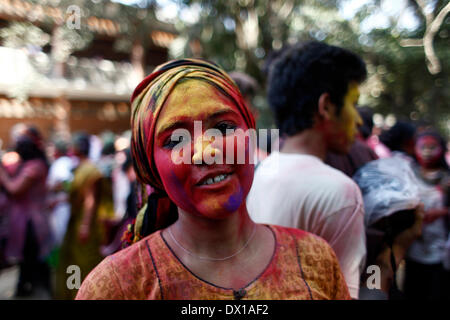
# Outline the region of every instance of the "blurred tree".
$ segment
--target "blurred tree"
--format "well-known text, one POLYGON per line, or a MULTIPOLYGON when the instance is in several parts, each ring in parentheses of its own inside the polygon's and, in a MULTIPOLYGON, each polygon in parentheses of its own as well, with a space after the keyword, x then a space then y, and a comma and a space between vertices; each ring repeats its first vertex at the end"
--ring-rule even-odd
MULTIPOLYGON (((369 77, 362 89, 361 103, 368 105, 384 115, 390 114, 416 121, 424 121, 438 126, 440 130, 448 134, 450 130, 450 119, 448 82, 450 54, 448 40, 450 29, 449 0, 405 0, 404 12, 411 11, 418 22, 414 28, 405 28, 400 25, 400 15, 380 10, 389 0, 363 0, 352 18, 344 19, 340 11, 346 0, 163 0, 140 0, 130 7, 107 0, 27 0, 32 2, 61 8, 64 13, 64 20, 49 19, 42 25, 36 25, 28 31, 23 31, 23 24, 2 29, 3 43, 15 46, 28 41, 44 46, 45 34, 41 37, 37 27, 52 35, 52 56, 62 64, 73 52, 87 47, 95 37, 86 20, 92 16, 114 20, 120 27, 120 33, 115 39, 114 50, 130 53, 131 61, 136 69, 141 69, 142 76, 151 70, 145 70, 145 48, 150 45, 149 30, 158 29, 176 32, 180 35, 171 45, 171 54, 173 58, 197 56, 213 60, 229 71, 236 70, 245 72, 258 79, 263 90, 266 77, 263 66, 273 51, 278 50, 284 45, 299 41, 313 39, 348 48, 362 55, 368 65, 369 77), (160 21, 159 11, 169 4, 175 4, 171 30, 167 30, 168 24, 160 21), (73 12, 67 9, 77 5, 81 10, 80 28, 70 28, 67 19, 73 18, 73 12), (387 21, 384 25, 367 28, 367 21, 377 18, 381 13, 387 21)), ((254 102, 255 106, 261 109, 260 126, 269 127, 274 124, 262 89, 254 102)))
MULTIPOLYGON (((271 51, 280 49, 283 45, 303 40, 313 39, 348 48, 362 55, 368 65, 369 77, 362 89, 361 103, 368 105, 384 115, 391 114, 414 121, 426 122, 436 126, 442 131, 448 134, 450 120, 448 78, 449 45, 448 40, 450 23, 444 14, 448 7, 448 0, 436 0, 432 1, 412 0, 407 1, 404 10, 412 10, 415 17, 419 22, 416 28, 406 29, 399 25, 400 16, 390 13, 383 12, 389 22, 382 27, 373 27, 366 31, 363 27, 365 23, 379 14, 385 0, 366 0, 359 6, 352 19, 346 20, 340 15, 339 10, 345 0, 325 1, 293 0, 240 0, 236 1, 218 0, 173 0, 182 8, 197 8, 199 18, 193 23, 187 23, 179 19, 177 23, 180 35, 172 54, 175 58, 183 56, 201 56, 217 62, 227 70, 238 69, 255 77, 263 84, 267 76, 262 72, 264 61, 271 51), (434 61, 421 47, 404 47, 409 39, 421 39, 427 36, 433 36, 432 42, 434 61), (427 68, 434 68, 439 65, 440 72, 429 73, 427 68), (199 45, 195 46, 187 40, 196 40, 199 45)), ((262 109, 260 126, 272 126, 271 116, 264 98, 264 92, 260 92, 260 97, 255 104, 262 109)))
POLYGON ((146 70, 145 59, 145 53, 151 42, 149 35, 152 30, 176 31, 173 27, 156 19, 155 12, 157 5, 155 0, 141 0, 132 5, 125 5, 107 0, 53 0, 58 3, 58 7, 62 8, 69 15, 72 8, 77 7, 81 9, 81 28, 72 28, 66 23, 59 26, 66 33, 71 34, 73 40, 78 36, 87 41, 80 45, 73 41, 73 50, 80 50, 87 47, 93 39, 93 33, 88 24, 88 18, 93 17, 109 19, 118 24, 119 34, 115 36, 114 50, 121 52, 130 53, 130 59, 136 70, 139 70, 141 79, 150 70, 146 70))
MULTIPOLYGON (((369 65, 369 80, 366 84, 366 102, 382 114, 393 114, 400 118, 437 127, 444 134, 450 137, 450 109, 447 104, 450 98, 449 83, 449 67, 450 55, 448 38, 450 30, 450 16, 442 20, 439 30, 433 26, 432 36, 429 30, 432 17, 438 17, 443 10, 448 7, 448 1, 428 1, 425 8, 425 2, 421 0, 416 1, 410 0, 406 9, 412 9, 419 25, 413 29, 405 29, 398 26, 398 18, 393 20, 384 28, 373 29, 368 33, 360 35, 362 54, 369 65), (420 39, 433 36, 426 50, 421 46, 411 46, 411 39, 420 39), (427 11, 428 19, 422 14, 427 11)), ((419 40, 424 44, 425 39, 419 40)), ((359 20, 359 24, 363 21, 359 20)))
MULTIPOLYGON (((352 30, 350 23, 339 17, 337 10, 337 1, 287 0, 256 0, 222 1, 210 0, 205 1, 193 0, 177 0, 180 8, 186 7, 195 8, 199 11, 198 18, 195 23, 186 23, 180 19, 177 23, 180 33, 180 41, 176 42, 171 54, 175 58, 186 56, 199 56, 210 59, 221 65, 228 71, 237 70, 245 72, 256 78, 260 83, 264 83, 266 78, 263 69, 265 58, 273 51, 280 50, 285 43, 294 43, 300 40, 312 39, 350 45, 356 41, 357 37, 352 30), (197 46, 192 46, 192 40, 196 40, 197 46)), ((262 91, 253 103, 263 111, 259 122, 261 126, 268 127, 273 125, 264 96, 262 91)))
POLYGON ((403 39, 400 44, 405 47, 412 46, 423 46, 428 69, 431 74, 438 74, 441 70, 441 64, 436 54, 433 43, 434 37, 441 27, 448 13, 450 13, 450 2, 444 5, 445 2, 441 3, 442 7, 439 5, 435 5, 433 10, 428 10, 427 5, 429 4, 424 0, 415 0, 415 3, 420 10, 420 12, 425 19, 425 31, 422 39, 403 39))
POLYGON ((114 29, 119 33, 115 34, 106 34, 106 36, 113 36, 115 41, 113 50, 120 52, 130 53, 131 61, 136 68, 141 70, 141 77, 147 72, 145 62, 145 54, 147 47, 152 44, 149 35, 152 30, 158 30, 174 32, 175 28, 171 25, 160 21, 155 17, 155 12, 158 7, 155 0, 141 0, 132 5, 125 5, 107 0, 23 0, 41 7, 60 9, 60 14, 45 15, 43 21, 37 22, 35 18, 29 16, 29 23, 13 23, 2 31, 3 45, 10 46, 14 43, 24 42, 31 43, 33 38, 35 42, 39 42, 38 30, 46 35, 44 39, 48 39, 48 35, 51 35, 50 49, 53 60, 57 65, 54 71, 54 77, 62 76, 62 66, 73 53, 87 48, 96 38, 98 31, 93 29, 89 21, 92 17, 112 20, 118 27, 114 29))
POLYGON ((2 41, 4 46, 7 47, 21 49, 19 48, 32 47, 41 48, 48 44, 50 40, 50 36, 41 29, 28 22, 13 22, 7 27, 0 29, 0 38, 4 41, 2 41))

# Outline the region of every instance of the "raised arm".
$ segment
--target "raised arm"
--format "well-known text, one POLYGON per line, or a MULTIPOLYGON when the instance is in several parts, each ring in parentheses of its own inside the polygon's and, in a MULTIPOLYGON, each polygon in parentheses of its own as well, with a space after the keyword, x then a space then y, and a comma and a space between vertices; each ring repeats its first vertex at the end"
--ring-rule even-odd
MULTIPOLYGON (((14 177, 10 177, 3 166, 0 166, 0 183, 6 190, 10 194, 16 196, 24 193, 40 178, 45 175, 47 171, 44 165, 39 162, 39 160, 31 160, 24 164, 24 165, 18 174, 14 177)), ((45 188, 45 185, 41 186, 45 188)))
POLYGON ((83 215, 78 235, 81 242, 86 242, 89 237, 91 228, 92 220, 94 216, 95 211, 97 207, 98 197, 98 182, 92 184, 85 194, 83 205, 83 215))

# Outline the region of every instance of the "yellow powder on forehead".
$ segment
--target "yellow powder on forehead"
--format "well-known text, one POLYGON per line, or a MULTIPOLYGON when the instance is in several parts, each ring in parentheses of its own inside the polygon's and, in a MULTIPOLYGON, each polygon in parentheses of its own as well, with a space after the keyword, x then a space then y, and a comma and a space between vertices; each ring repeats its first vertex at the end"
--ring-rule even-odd
POLYGON ((156 136, 158 134, 173 123, 181 119, 202 120, 205 115, 226 109, 229 109, 234 104, 226 98, 215 88, 209 84, 199 80, 190 79, 182 82, 175 87, 167 99, 158 118, 156 126, 156 136))

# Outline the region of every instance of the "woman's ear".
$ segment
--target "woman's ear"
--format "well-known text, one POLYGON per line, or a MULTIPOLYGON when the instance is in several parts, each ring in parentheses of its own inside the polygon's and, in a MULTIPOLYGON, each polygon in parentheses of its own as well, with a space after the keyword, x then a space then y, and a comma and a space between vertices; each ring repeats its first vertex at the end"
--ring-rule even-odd
POLYGON ((330 120, 334 118, 336 109, 335 105, 331 102, 329 93, 322 93, 319 98, 318 103, 318 114, 320 118, 326 120, 330 120))

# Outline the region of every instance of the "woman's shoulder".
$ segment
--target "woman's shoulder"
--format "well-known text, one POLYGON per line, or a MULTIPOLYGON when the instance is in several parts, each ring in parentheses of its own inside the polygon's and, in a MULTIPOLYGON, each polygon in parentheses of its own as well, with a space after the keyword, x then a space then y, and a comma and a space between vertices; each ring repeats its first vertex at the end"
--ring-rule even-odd
POLYGON ((79 164, 75 171, 79 173, 88 174, 93 174, 100 175, 100 171, 97 166, 96 164, 89 160, 86 160, 79 164))
POLYGON ((332 250, 330 246, 324 239, 319 236, 303 230, 296 228, 287 227, 272 225, 269 227, 276 233, 278 237, 278 241, 287 242, 294 240, 297 245, 301 248, 307 246, 316 246, 321 247, 326 250, 330 249, 332 250))
POLYGON ((109 256, 109 257, 114 264, 118 264, 120 265, 135 262, 138 258, 138 260, 147 259, 147 258, 151 259, 151 252, 155 250, 160 250, 164 249, 163 243, 161 239, 161 231, 157 231, 147 236, 135 243, 109 256))
POLYGON ((159 232, 156 232, 132 245, 117 252, 107 257, 88 274, 81 287, 77 295, 77 299, 85 300, 98 299, 144 299, 148 298, 148 293, 153 291, 157 278, 156 272, 153 266, 150 248, 157 246, 158 242, 159 232))
POLYGON ((43 160, 39 159, 32 159, 34 160, 29 160, 24 162, 23 167, 24 172, 29 176, 33 178, 35 178, 46 177, 48 170, 48 168, 46 164, 43 160))
POLYGON ((278 244, 287 248, 289 248, 295 251, 298 258, 304 267, 310 267, 314 269, 318 268, 320 265, 329 270, 336 268, 340 269, 338 260, 334 251, 327 241, 319 236, 306 231, 295 228, 276 226, 270 226, 276 233, 278 244), (318 261, 322 261, 324 263, 317 264, 318 261))
POLYGON ((299 229, 277 226, 270 226, 277 236, 278 245, 289 249, 284 251, 289 252, 290 255, 294 254, 295 256, 303 277, 307 283, 315 299, 350 299, 348 289, 341 271, 338 260, 333 249, 324 239, 314 234, 299 229))

